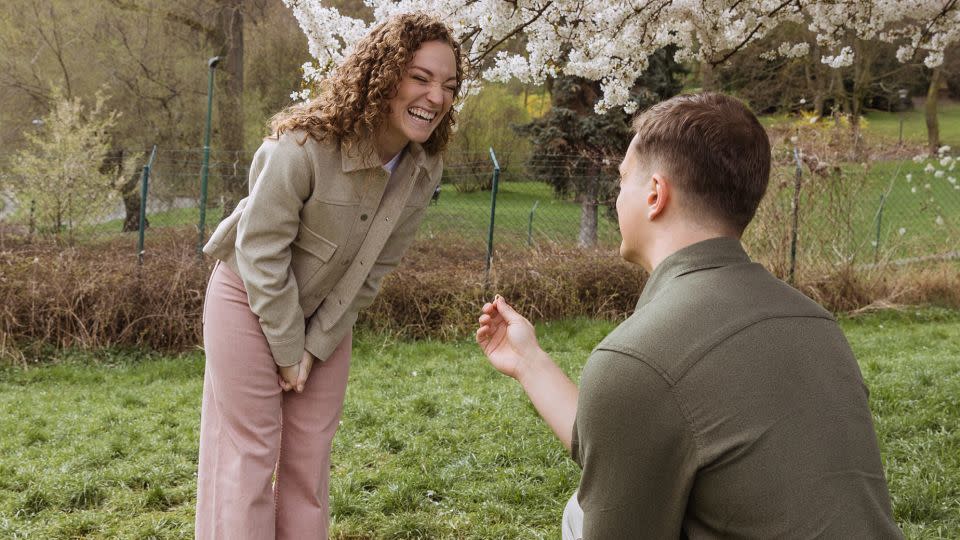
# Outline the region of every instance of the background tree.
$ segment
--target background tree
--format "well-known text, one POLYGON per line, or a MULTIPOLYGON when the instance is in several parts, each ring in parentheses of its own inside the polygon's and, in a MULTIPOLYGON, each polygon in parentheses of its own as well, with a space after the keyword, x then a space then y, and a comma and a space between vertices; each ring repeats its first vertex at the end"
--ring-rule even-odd
POLYGON ((904 89, 911 95, 925 94, 928 78, 920 62, 899 62, 896 58, 896 47, 890 43, 864 41, 852 37, 851 47, 855 52, 850 65, 833 68, 824 64, 816 36, 805 25, 786 23, 746 47, 715 69, 718 89, 735 94, 749 102, 756 111, 762 113, 811 111, 815 121, 836 112, 850 117, 851 159, 862 160, 862 142, 859 119, 867 107, 898 111, 906 104, 899 98, 899 90, 904 89), (810 51, 800 57, 769 54, 779 44, 785 42, 806 43, 810 51))
MULTIPOLYGON (((694 3, 656 0, 635 5, 609 0, 591 2, 522 0, 371 0, 375 23, 397 13, 419 10, 430 12, 445 20, 464 43, 468 59, 478 75, 489 80, 519 79, 523 82, 543 83, 548 77, 573 76, 600 82, 601 96, 594 107, 600 112, 620 105, 633 112, 638 104, 630 100, 632 83, 648 68, 650 55, 671 44, 677 48, 676 60, 705 62, 712 66, 719 65, 786 22, 807 24, 824 53, 820 61, 835 68, 850 65, 855 57, 851 39, 897 43, 897 57, 901 62, 921 57, 929 68, 942 62, 944 49, 960 39, 960 4, 955 0, 936 2, 897 0, 859 2, 833 2, 824 0, 769 2, 743 2, 732 0, 711 0, 694 3), (504 45, 519 37, 526 41, 523 52, 505 50, 504 45)), ((318 80, 335 67, 370 26, 365 20, 348 16, 318 0, 286 0, 307 36, 310 52, 317 62, 306 74, 308 80, 318 80)), ((810 52, 807 42, 783 42, 769 53, 784 56, 801 56, 810 52)))
MULTIPOLYGON (((715 85, 715 68, 785 24, 804 24, 810 34, 771 45, 764 56, 794 58, 809 55, 811 34, 822 64, 835 68, 851 66, 858 57, 860 70, 855 69, 852 107, 855 141, 860 141, 856 123, 872 50, 864 44, 877 40, 898 45, 896 56, 902 62, 922 57, 929 68, 941 64, 944 49, 960 39, 960 3, 950 0, 944 3, 903 0, 837 3, 826 1, 743 2, 732 0, 712 0, 694 3, 659 0, 630 5, 614 0, 587 2, 571 1, 433 0, 370 0, 374 21, 352 17, 317 0, 284 0, 300 23, 315 61, 305 68, 305 80, 315 84, 337 67, 371 25, 398 13, 420 10, 435 14, 450 25, 462 42, 476 79, 465 86, 466 93, 476 92, 480 79, 540 84, 555 81, 554 107, 546 118, 531 125, 528 132, 534 139, 535 152, 551 149, 580 153, 606 146, 599 134, 615 136, 627 122, 613 117, 601 122, 578 110, 589 104, 597 113, 619 108, 630 114, 643 104, 632 90, 636 80, 651 69, 651 58, 661 49, 673 47, 672 61, 699 63, 701 80, 708 89, 715 85)), ((581 245, 595 242, 596 204, 601 188, 591 183, 574 187, 583 203, 581 245)), ((833 81, 832 88, 839 93, 842 81, 833 81)), ((817 74, 818 85, 826 84, 817 74)))
MULTIPOLYGON (((68 0, 5 0, 0 25, 0 86, 0 141, 7 150, 25 147, 32 120, 45 115, 54 104, 49 87, 60 86, 65 95, 89 97, 101 86, 110 96, 107 107, 124 112, 111 131, 111 154, 144 155, 144 150, 157 143, 161 154, 154 172, 170 196, 196 196, 206 94, 206 59, 242 42, 242 69, 224 62, 218 69, 216 96, 224 98, 215 104, 215 121, 212 141, 214 161, 210 201, 218 201, 220 192, 245 195, 247 158, 261 142, 268 117, 291 102, 290 94, 300 86, 300 65, 309 58, 305 40, 289 10, 278 0, 245 0, 237 3, 218 0, 98 0, 87 2, 68 0), (233 73, 239 73, 243 84, 238 87, 233 73), (241 100, 232 99, 239 91, 241 100)), ((138 221, 139 198, 128 196, 127 222, 138 221)), ((131 180, 141 163, 125 171, 131 180)))
MULTIPOLYGON (((551 185, 557 195, 576 199, 582 205, 578 243, 582 247, 594 247, 597 242, 598 220, 598 206, 605 203, 610 209, 616 193, 619 159, 632 137, 631 116, 619 108, 600 115, 594 111, 601 94, 599 83, 578 77, 563 76, 551 81, 552 107, 544 116, 519 128, 532 142, 528 168, 539 179, 551 185)), ((650 57, 650 69, 636 81, 632 89, 632 100, 643 108, 676 94, 682 89, 681 76, 687 71, 673 59, 675 51, 664 49, 650 57)))
POLYGON ((77 226, 107 215, 116 196, 114 185, 119 179, 108 172, 101 172, 101 166, 110 148, 109 132, 116 122, 119 114, 104 107, 106 100, 102 94, 97 94, 93 107, 85 108, 79 98, 66 98, 57 88, 50 93, 56 104, 53 110, 45 116, 39 130, 25 133, 30 145, 16 156, 13 171, 19 181, 12 187, 21 217, 35 219, 41 231, 58 235, 65 231, 71 240, 77 226))
POLYGON ((451 139, 447 151, 448 159, 445 171, 445 182, 451 182, 460 193, 491 189, 492 184, 491 165, 489 149, 493 148, 500 166, 502 180, 514 179, 522 168, 529 151, 529 141, 513 128, 529 121, 531 116, 520 94, 523 90, 516 85, 504 85, 496 84, 485 87, 483 92, 464 103, 457 116, 456 133, 451 139))

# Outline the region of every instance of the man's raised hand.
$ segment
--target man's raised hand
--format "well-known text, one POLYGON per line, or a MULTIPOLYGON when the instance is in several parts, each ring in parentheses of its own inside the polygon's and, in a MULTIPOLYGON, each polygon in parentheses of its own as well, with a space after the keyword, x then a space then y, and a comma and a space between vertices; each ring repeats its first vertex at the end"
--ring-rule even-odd
POLYGON ((496 370, 508 376, 519 378, 520 373, 526 366, 540 351, 533 326, 529 321, 514 310, 501 296, 497 295, 493 303, 484 304, 479 320, 480 326, 476 332, 477 342, 496 370))

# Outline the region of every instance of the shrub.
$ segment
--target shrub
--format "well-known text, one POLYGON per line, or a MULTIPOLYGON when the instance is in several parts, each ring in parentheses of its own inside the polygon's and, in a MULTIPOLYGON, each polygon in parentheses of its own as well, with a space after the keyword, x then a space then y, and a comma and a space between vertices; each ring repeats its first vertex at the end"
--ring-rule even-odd
POLYGON ((13 167, 14 178, 18 180, 8 187, 16 198, 19 219, 30 222, 30 228, 57 235, 65 231, 70 235, 76 227, 84 222, 99 218, 107 214, 116 200, 119 179, 100 171, 110 146, 109 130, 115 125, 119 113, 105 110, 105 96, 98 92, 93 108, 85 108, 79 98, 69 99, 63 97, 59 90, 54 90, 54 109, 38 125, 42 127, 38 133, 24 132, 30 145, 16 156, 13 167))
MULTIPOLYGON (((44 359, 55 348, 142 347, 163 350, 186 350, 202 343, 201 313, 206 281, 213 261, 196 259, 193 230, 186 231, 157 233, 143 265, 138 267, 132 239, 85 246, 83 250, 33 245, 8 246, 0 255, 0 352, 7 362, 22 363, 44 359)), ((388 276, 374 305, 360 316, 359 326, 408 338, 453 338, 473 334, 481 305, 498 293, 535 321, 581 316, 613 320, 621 319, 632 312, 646 277, 642 270, 621 260, 615 252, 583 251, 549 246, 536 250, 497 251, 488 281, 484 280, 484 251, 469 251, 450 245, 423 242, 415 244, 398 271, 388 276)), ((957 262, 941 262, 921 266, 819 267, 806 270, 798 276, 797 288, 832 311, 852 311, 921 303, 960 308, 960 274, 957 262)))

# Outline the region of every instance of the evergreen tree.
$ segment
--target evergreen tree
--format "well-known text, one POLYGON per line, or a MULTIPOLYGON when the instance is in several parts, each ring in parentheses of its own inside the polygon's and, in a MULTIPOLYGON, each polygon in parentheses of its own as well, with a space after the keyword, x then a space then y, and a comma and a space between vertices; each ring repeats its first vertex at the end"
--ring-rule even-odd
MULTIPOLYGON (((631 116, 620 109, 611 110, 602 115, 595 112, 595 105, 602 95, 599 82, 571 76, 562 76, 551 81, 552 107, 544 116, 517 129, 530 138, 533 146, 527 167, 535 178, 551 185, 558 196, 576 199, 581 205, 581 219, 578 243, 581 247, 593 247, 597 241, 598 205, 605 205, 612 215, 616 194, 619 162, 632 137, 631 116)), ((650 66, 643 76, 635 81, 630 95, 642 109, 677 94, 683 88, 679 78, 686 70, 674 60, 673 50, 661 49, 650 58, 650 66)))

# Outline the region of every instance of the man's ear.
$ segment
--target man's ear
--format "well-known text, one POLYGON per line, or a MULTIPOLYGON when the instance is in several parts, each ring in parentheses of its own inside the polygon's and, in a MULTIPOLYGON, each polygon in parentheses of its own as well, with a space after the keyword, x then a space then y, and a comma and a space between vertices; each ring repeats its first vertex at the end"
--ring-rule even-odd
POLYGON ((656 173, 651 176, 649 183, 650 189, 646 198, 646 202, 648 209, 648 219, 652 221, 660 217, 665 210, 672 197, 672 186, 669 180, 663 174, 656 173))

